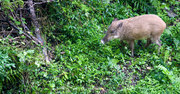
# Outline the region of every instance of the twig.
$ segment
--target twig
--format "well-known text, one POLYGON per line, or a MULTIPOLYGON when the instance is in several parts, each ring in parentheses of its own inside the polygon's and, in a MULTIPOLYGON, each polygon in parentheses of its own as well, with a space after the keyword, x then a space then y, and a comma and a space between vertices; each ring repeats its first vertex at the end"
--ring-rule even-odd
POLYGON ((41 43, 38 39, 31 35, 26 33, 25 32, 21 30, 13 24, 8 20, 8 15, 7 18, 6 22, 15 29, 19 31, 22 31, 24 35, 28 37, 30 39, 34 40, 36 45, 41 44, 41 43))
POLYGON ((7 37, 13 32, 13 28, 8 34, 7 37))

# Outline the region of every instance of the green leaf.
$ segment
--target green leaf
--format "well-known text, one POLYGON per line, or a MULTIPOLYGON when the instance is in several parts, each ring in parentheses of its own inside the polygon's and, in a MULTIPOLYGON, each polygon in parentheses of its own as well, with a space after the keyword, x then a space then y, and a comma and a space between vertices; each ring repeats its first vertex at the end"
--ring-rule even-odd
POLYGON ((18 21, 15 21, 16 26, 17 25, 20 25, 22 23, 18 21))
POLYGON ((53 82, 49 84, 50 88, 54 88, 55 87, 55 83, 53 82))
POLYGON ((24 39, 26 38, 23 34, 23 36, 20 37, 24 39))

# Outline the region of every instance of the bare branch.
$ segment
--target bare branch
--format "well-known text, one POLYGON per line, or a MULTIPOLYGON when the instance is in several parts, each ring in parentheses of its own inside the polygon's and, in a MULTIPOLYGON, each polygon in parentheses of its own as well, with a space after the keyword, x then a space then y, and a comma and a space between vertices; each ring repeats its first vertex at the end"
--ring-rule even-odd
POLYGON ((41 45, 45 46, 43 48, 43 53, 45 57, 47 63, 49 63, 49 58, 47 53, 47 49, 45 45, 44 40, 41 35, 40 27, 38 22, 37 19, 35 12, 33 0, 28 0, 27 6, 28 5, 29 6, 31 18, 33 24, 35 28, 35 33, 38 40, 40 40, 41 44, 41 45))
POLYGON ((53 2, 55 0, 50 0, 48 1, 36 2, 32 5, 36 5, 46 3, 53 2))
MULTIPOLYGON (((45 0, 47 1, 43 0, 40 2, 35 2, 34 1, 33 6, 35 5, 39 5, 44 3, 55 2, 54 0, 45 0)), ((24 3, 27 3, 25 4, 30 3, 28 1, 24 1, 24 3)))

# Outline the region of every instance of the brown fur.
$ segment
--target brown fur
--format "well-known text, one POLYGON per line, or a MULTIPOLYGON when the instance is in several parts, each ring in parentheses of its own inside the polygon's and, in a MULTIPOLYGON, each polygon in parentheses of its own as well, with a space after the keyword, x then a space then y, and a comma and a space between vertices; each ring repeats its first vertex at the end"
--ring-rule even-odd
POLYGON ((103 43, 110 41, 108 40, 119 38, 121 40, 125 40, 129 43, 131 50, 131 55, 134 56, 134 40, 148 39, 147 40, 146 48, 151 42, 152 42, 157 44, 159 47, 159 49, 161 45, 160 42, 160 37, 166 27, 166 23, 159 17, 157 15, 149 14, 150 15, 146 15, 138 16, 122 20, 119 20, 115 19, 111 24, 109 27, 105 37, 100 41, 103 43))

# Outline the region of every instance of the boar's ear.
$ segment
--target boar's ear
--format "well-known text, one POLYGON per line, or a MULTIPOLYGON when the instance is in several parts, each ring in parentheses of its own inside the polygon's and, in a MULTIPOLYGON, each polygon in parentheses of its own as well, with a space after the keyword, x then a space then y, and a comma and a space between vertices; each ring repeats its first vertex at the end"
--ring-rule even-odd
POLYGON ((114 18, 113 22, 114 21, 117 21, 118 19, 119 18, 114 18))
POLYGON ((118 28, 122 27, 123 23, 122 21, 121 23, 119 23, 118 27, 116 28, 118 28))

